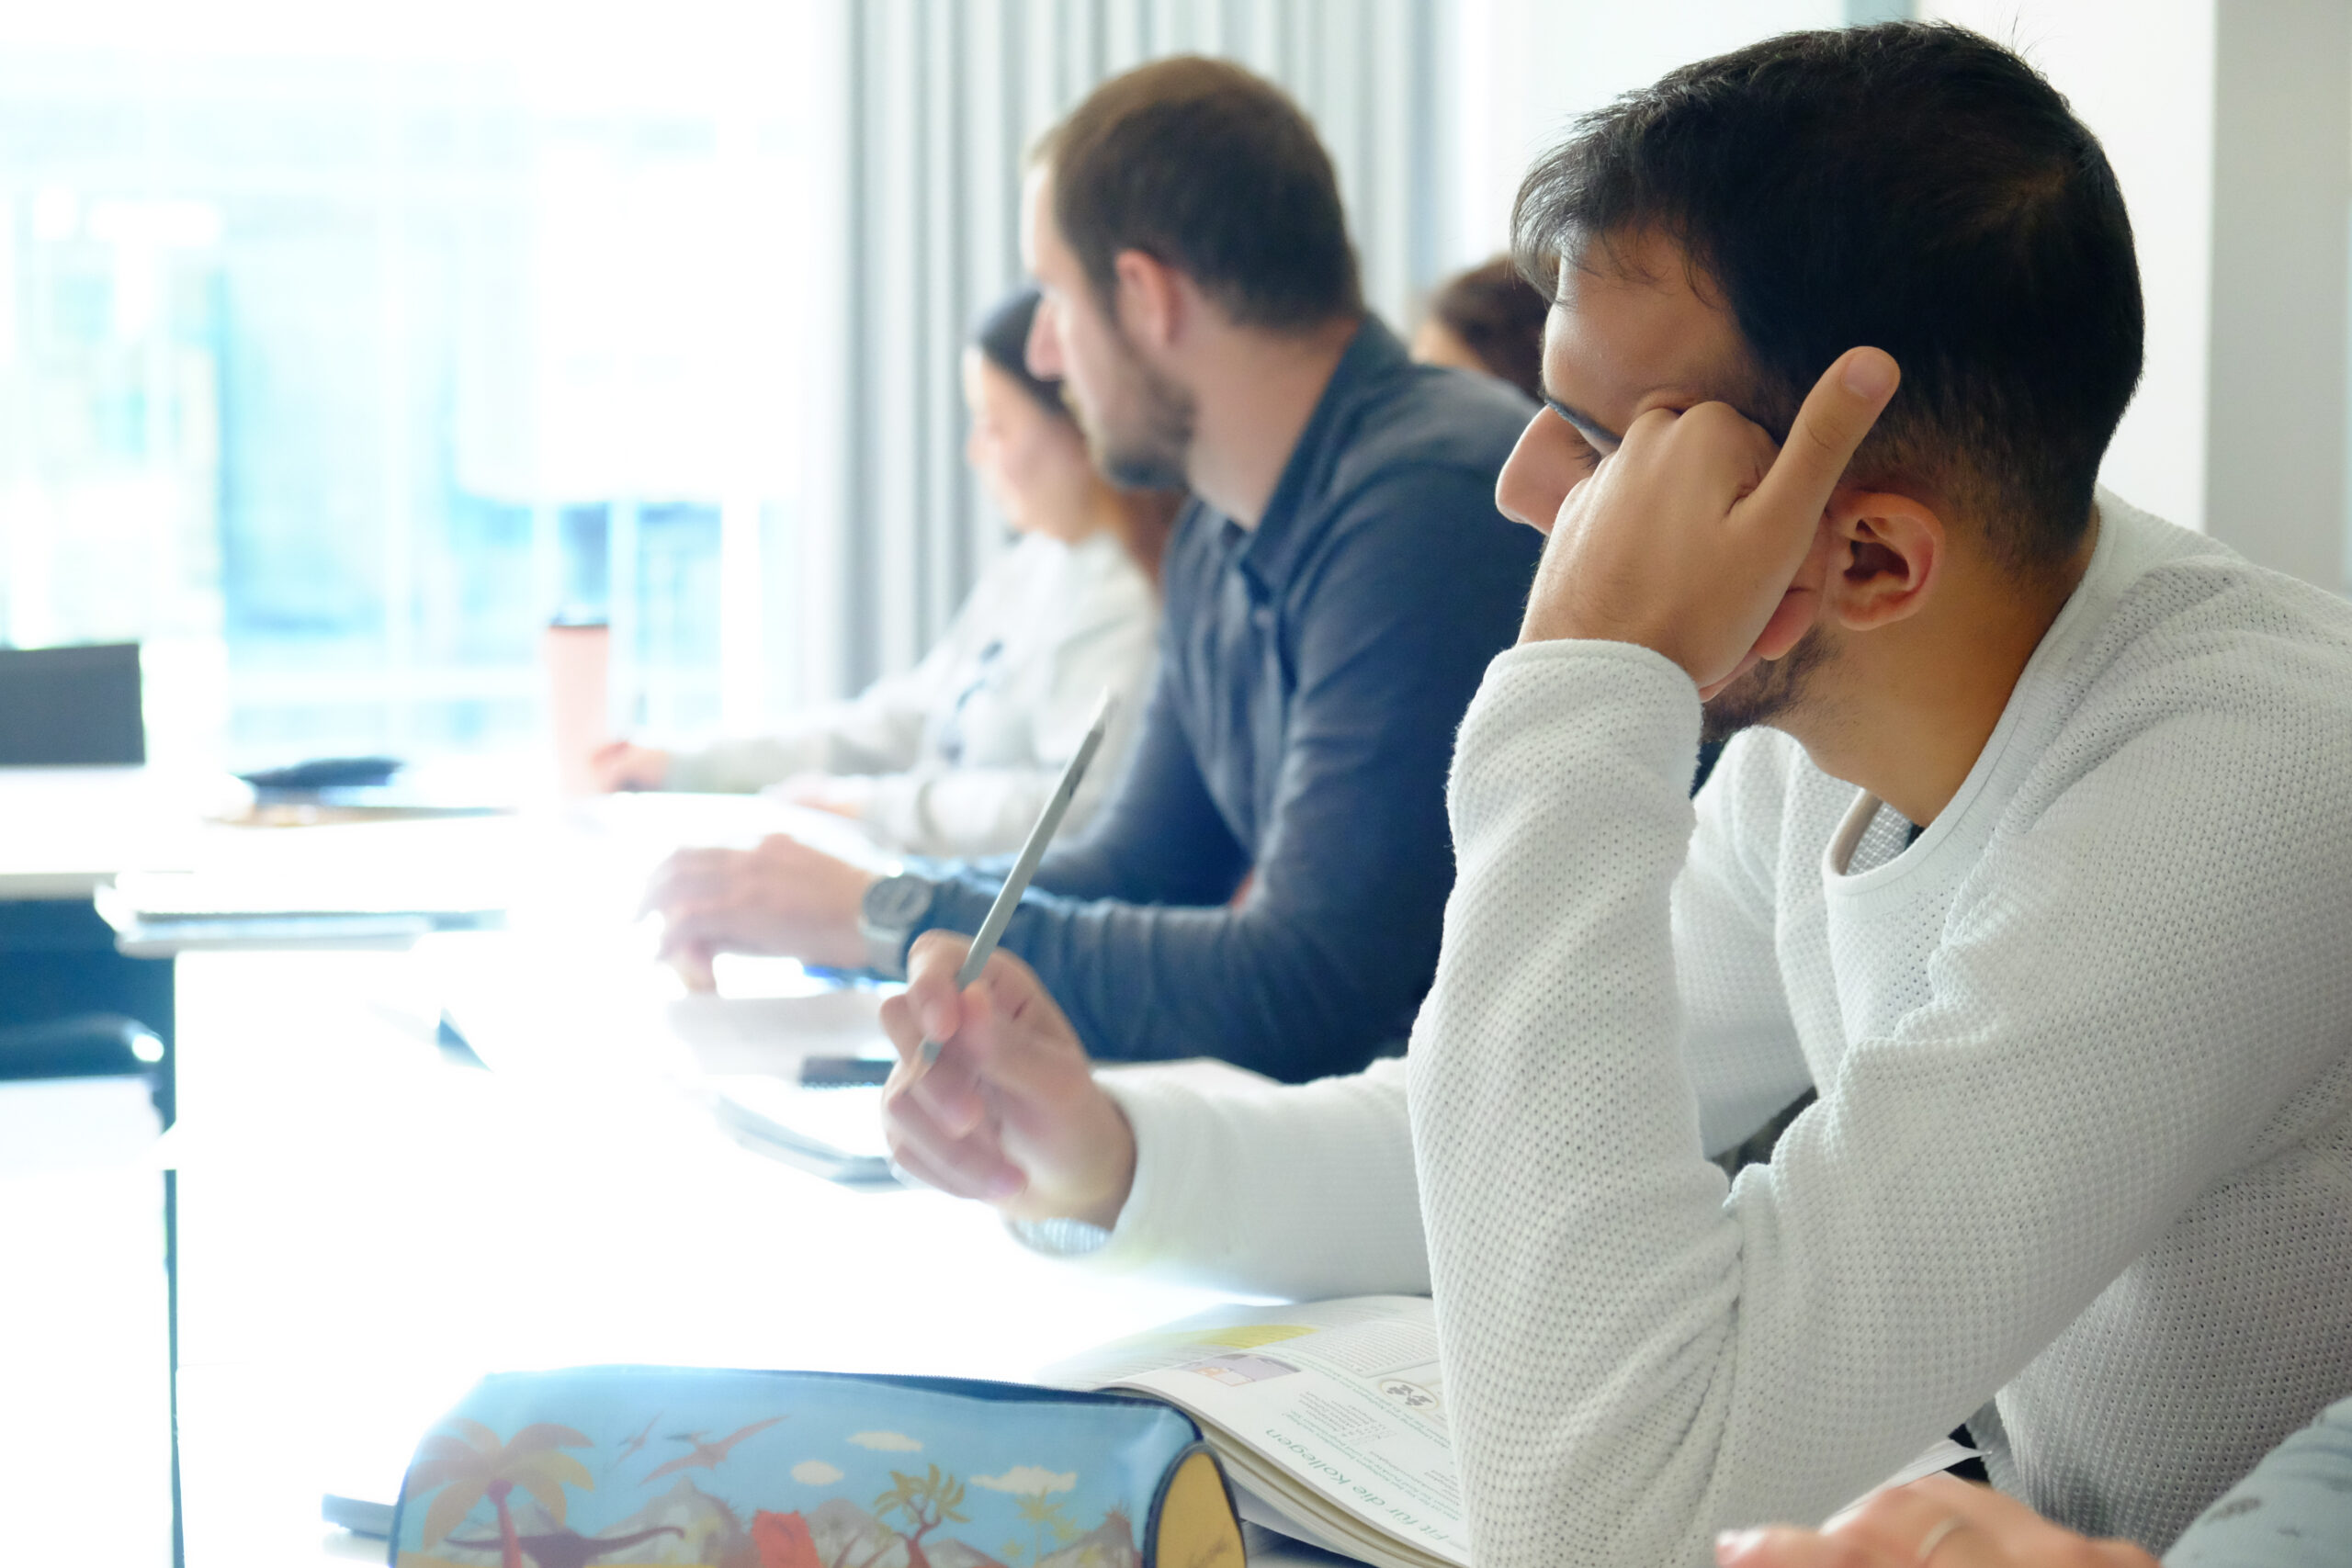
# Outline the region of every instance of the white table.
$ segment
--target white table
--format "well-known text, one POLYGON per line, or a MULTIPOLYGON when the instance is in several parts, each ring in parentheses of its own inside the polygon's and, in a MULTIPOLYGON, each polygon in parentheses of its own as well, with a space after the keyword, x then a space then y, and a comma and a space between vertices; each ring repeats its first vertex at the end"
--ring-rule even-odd
POLYGON ((187 1560, 191 1568, 317 1562, 324 1551, 317 1503, 323 1489, 392 1491, 413 1441, 478 1375, 492 1369, 621 1361, 854 1369, 1015 1378, 1075 1349, 1186 1314, 1219 1298, 1179 1288, 1089 1278, 1023 1252, 983 1210, 925 1192, 843 1190, 731 1145, 686 1105, 610 1081, 560 1087, 450 1066, 428 1041, 437 1010, 426 967, 403 954, 194 955, 181 959, 181 1123, 166 1143, 181 1170, 181 1432, 187 1560))
MULTIPOLYGON (((844 1190, 735 1146, 688 1104, 612 1071, 613 1031, 582 1045, 598 1066, 574 1082, 545 1072, 497 1075, 452 1066, 434 1042, 447 977, 430 953, 380 952, 192 953, 177 959, 177 1126, 147 1159, 74 1178, 126 1225, 153 1221, 134 1201, 157 1164, 177 1169, 180 1453, 186 1562, 195 1568, 380 1559, 381 1545, 322 1529, 318 1501, 325 1490, 390 1497, 415 1439, 481 1373, 497 1369, 622 1361, 865 1370, 1018 1378, 1072 1351, 1182 1315, 1220 1298, 1200 1292, 1092 1278, 1023 1252, 984 1210, 926 1192, 844 1190)), ((81 897, 124 871, 341 865, 356 877, 437 858, 514 883, 518 942, 546 946, 551 931, 600 930, 609 948, 653 859, 676 841, 745 841, 796 823, 786 809, 750 800, 621 799, 504 818, 293 829, 232 829, 201 821, 202 788, 139 769, 0 770, 0 808, 16 828, 0 841, 0 898, 81 897)), ((140 1491, 132 1563, 156 1562, 153 1454, 115 1483, 140 1491)), ((74 1280, 81 1266, 72 1235, 51 1227, 26 1274, 74 1280)), ((553 1030, 578 1030, 595 1004, 575 993, 547 1008, 553 1030)))
POLYGON ((0 900, 84 898, 118 874, 133 870, 182 868, 193 862, 204 808, 217 799, 220 781, 139 767, 0 767, 0 900))

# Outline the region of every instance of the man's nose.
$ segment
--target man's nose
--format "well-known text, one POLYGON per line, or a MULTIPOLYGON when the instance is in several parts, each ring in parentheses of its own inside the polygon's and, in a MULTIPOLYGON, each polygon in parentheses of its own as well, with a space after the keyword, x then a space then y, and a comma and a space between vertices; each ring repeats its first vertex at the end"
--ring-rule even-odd
POLYGON ((1496 505, 1502 514, 1547 535, 1572 483, 1573 456, 1567 447, 1566 423, 1548 409, 1539 410, 1523 431, 1497 479, 1496 505))
POLYGON ((1063 375, 1061 348, 1057 312, 1049 301, 1041 300, 1034 315, 1025 350, 1027 367, 1032 375, 1043 380, 1059 379, 1063 375))

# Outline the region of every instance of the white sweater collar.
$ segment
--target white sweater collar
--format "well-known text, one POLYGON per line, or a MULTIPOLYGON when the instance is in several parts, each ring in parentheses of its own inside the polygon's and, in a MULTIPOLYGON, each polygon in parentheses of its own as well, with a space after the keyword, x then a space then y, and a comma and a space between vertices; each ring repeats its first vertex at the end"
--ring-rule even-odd
POLYGON ((2098 535, 2086 572, 2026 664, 1995 728, 1952 800, 1905 852, 1858 872, 1849 872, 1855 852, 1884 804, 1868 790, 1860 790, 1824 852, 1824 885, 1848 896, 1875 890, 1945 860, 1948 846, 1965 842, 1971 857, 2039 744, 2018 745, 2019 738, 2052 716, 2051 698, 2079 650, 2092 638, 2132 582, 2163 554, 2175 530, 2101 489, 2096 494, 2094 518, 2098 535))

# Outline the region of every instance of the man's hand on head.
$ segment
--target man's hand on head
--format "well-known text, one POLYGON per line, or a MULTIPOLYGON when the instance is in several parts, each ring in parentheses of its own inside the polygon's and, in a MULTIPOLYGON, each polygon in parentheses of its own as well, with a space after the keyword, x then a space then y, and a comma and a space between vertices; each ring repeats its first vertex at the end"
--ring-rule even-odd
POLYGON ((768 837, 752 850, 688 849, 674 852, 655 871, 641 908, 662 917, 664 925, 659 955, 696 989, 712 989, 711 960, 718 952, 737 952, 786 955, 840 967, 857 967, 867 960, 858 923, 865 892, 874 874, 784 835, 768 837))
POLYGON ((1682 666, 1707 697, 1759 660, 1784 655, 1814 623, 1818 608, 1819 582, 1807 582, 1810 558, 1829 547, 1820 519, 1849 461, 1894 391, 1900 374, 1892 357, 1875 348, 1856 348, 1835 361, 1807 397, 1783 446, 1723 402, 1645 412, 1626 430, 1622 445, 1568 492, 1554 523, 1522 625, 1521 642, 1585 638, 1629 642, 1650 648, 1682 666))
POLYGON ((1114 1224, 1132 1185, 1136 1154, 1133 1132, 1116 1103, 1095 1083, 1087 1052, 1034 971, 1010 953, 996 953, 974 985, 958 991, 956 976, 970 943, 961 935, 933 931, 918 939, 909 953, 909 988, 883 1004, 882 1021, 901 1059, 884 1093, 886 1133, 896 1160, 909 1174, 943 1191, 991 1203, 1014 1220, 1078 1219, 1107 1227, 1114 1224), (926 1068, 920 1056, 925 1037, 940 1042, 940 1054, 926 1068))

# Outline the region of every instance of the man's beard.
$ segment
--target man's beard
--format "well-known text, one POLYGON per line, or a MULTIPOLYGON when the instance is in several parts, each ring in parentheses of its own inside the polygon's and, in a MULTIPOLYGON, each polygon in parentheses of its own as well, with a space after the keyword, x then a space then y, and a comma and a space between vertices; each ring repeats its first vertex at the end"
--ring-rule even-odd
POLYGON ((1136 412, 1130 428, 1114 431, 1105 422, 1079 412, 1094 465, 1113 484, 1126 489, 1182 490, 1189 487, 1187 465, 1196 423, 1197 405, 1192 393, 1146 364, 1121 332, 1118 338, 1136 412))
POLYGON ((1709 699, 1702 706, 1702 740, 1709 744, 1719 744, 1747 728, 1771 724, 1804 701, 1812 678, 1826 662, 1830 652, 1818 626, 1805 633, 1779 660, 1761 661, 1709 699))

